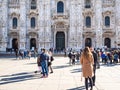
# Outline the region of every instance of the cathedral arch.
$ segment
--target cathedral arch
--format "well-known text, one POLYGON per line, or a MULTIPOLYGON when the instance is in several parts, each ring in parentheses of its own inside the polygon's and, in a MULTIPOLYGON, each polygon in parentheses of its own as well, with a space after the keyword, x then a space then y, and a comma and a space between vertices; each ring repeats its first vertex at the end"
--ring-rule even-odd
POLYGON ((85 41, 85 48, 86 46, 91 47, 92 46, 92 42, 91 38, 86 38, 85 41))
POLYGON ((36 39, 35 38, 31 38, 30 41, 30 49, 36 49, 36 39))
POLYGON ((57 51, 60 51, 65 49, 65 33, 61 31, 58 31, 56 34, 56 47, 57 51))
POLYGON ((106 48, 111 48, 111 39, 109 38, 105 38, 104 41, 104 46, 108 47, 106 48))
POLYGON ((12 41, 12 49, 14 49, 14 50, 18 49, 18 39, 17 38, 13 38, 12 41))

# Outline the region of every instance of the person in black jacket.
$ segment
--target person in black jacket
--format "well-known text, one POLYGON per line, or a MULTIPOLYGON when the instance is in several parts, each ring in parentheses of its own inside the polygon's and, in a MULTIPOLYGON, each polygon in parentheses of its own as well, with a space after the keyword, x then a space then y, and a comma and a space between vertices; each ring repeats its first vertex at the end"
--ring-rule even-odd
POLYGON ((90 47, 90 49, 93 55, 94 61, 93 69, 94 75, 92 78, 93 82, 93 86, 95 86, 96 76, 96 66, 98 61, 97 58, 97 54, 94 50, 93 47, 90 47))

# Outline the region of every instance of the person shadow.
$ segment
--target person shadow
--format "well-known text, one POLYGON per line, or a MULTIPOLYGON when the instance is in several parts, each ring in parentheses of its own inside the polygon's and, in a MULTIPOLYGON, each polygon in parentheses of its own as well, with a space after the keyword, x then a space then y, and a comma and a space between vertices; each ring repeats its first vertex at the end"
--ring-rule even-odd
POLYGON ((69 89, 66 90, 86 90, 85 87, 86 86, 82 86, 78 87, 69 89))
POLYGON ((0 85, 8 84, 11 83, 20 82, 28 80, 36 79, 40 79, 40 75, 38 76, 36 76, 34 72, 23 72, 14 74, 8 75, 6 75, 0 76, 0 85))

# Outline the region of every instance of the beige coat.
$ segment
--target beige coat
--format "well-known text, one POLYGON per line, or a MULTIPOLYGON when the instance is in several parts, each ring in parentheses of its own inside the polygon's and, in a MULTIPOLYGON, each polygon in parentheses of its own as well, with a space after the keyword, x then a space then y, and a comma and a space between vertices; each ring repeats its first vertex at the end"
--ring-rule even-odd
POLYGON ((82 69, 83 77, 87 78, 88 77, 92 77, 93 75, 93 67, 94 61, 92 53, 91 56, 88 61, 87 59, 82 56, 84 55, 81 55, 80 62, 82 65, 82 69))

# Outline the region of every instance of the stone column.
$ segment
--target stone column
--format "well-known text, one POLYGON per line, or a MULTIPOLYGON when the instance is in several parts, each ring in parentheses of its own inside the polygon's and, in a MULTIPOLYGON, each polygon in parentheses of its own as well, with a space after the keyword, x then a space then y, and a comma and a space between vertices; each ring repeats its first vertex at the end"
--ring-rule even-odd
POLYGON ((83 11, 82 6, 82 2, 79 0, 77 10, 78 10, 77 21, 78 19, 77 23, 78 21, 77 26, 78 26, 77 33, 77 39, 78 43, 77 48, 80 49, 82 48, 83 42, 82 43, 83 39, 82 35, 83 27, 83 17, 82 13, 83 11))
POLYGON ((52 47, 51 45, 52 43, 51 44, 52 38, 51 39, 52 35, 51 31, 52 33, 51 28, 51 10, 50 3, 51 5, 51 0, 46 0, 46 30, 47 36, 46 34, 47 41, 46 45, 48 49, 52 47))
POLYGON ((76 35, 76 27, 75 29, 76 22, 75 24, 76 20, 75 21, 76 17, 76 13, 75 10, 76 6, 75 5, 75 1, 71 1, 70 4, 70 10, 69 8, 70 12, 70 26, 69 35, 69 39, 68 40, 69 44, 68 48, 74 48, 72 49, 76 48, 76 44, 75 46, 76 42, 76 38, 77 40, 76 35))
MULTIPOLYGON (((116 4, 115 9, 116 7, 116 19, 115 17, 116 21, 116 24, 115 22, 116 28, 116 34, 115 32, 116 36, 116 40, 117 42, 115 43, 120 45, 120 6, 119 8, 120 4, 120 0, 116 0, 115 6, 116 4)), ((119 49, 120 47, 120 46, 117 46, 119 49)), ((114 46, 116 47, 115 45, 114 46)))
POLYGON ((95 23, 96 29, 95 28, 96 32, 96 37, 95 44, 96 48, 102 48, 103 44, 102 46, 102 1, 100 0, 96 0, 95 9, 95 15, 96 19, 95 23))
POLYGON ((43 23, 42 17, 41 19, 43 13, 42 8, 42 1, 40 0, 39 1, 37 0, 37 4, 38 14, 39 12, 38 17, 38 50, 39 50, 43 47, 41 46, 42 42, 42 37, 43 39, 42 35, 43 23))
POLYGON ((19 38, 19 49, 25 49, 26 47, 26 28, 27 24, 26 26, 27 22, 26 23, 27 19, 26 16, 27 18, 26 14, 27 16, 26 9, 26 1, 25 0, 21 0, 20 3, 20 20, 18 21, 21 21, 17 24, 20 24, 18 26, 20 27, 19 38))
POLYGON ((0 22, 1 36, 2 36, 1 40, 0 51, 6 51, 7 46, 8 34, 8 5, 7 7, 8 3, 7 5, 8 1, 9 0, 4 0, 2 1, 1 2, 1 7, 0 5, 1 10, 0 8, 1 12, 0 10, 1 14, 0 19, 1 24, 0 22))

